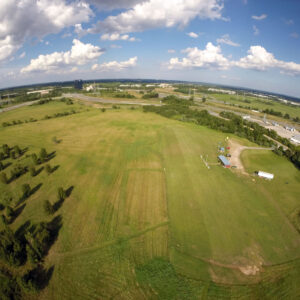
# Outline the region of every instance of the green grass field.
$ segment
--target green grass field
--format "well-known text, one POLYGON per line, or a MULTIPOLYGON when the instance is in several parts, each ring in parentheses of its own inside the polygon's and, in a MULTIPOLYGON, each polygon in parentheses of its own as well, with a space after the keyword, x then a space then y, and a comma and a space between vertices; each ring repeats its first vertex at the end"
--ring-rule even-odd
MULTIPOLYGON (((123 107, 119 110, 108 110, 103 113, 99 109, 89 108, 76 104, 69 106, 63 103, 55 102, 48 104, 23 108, 0 115, 0 123, 31 117, 40 119, 46 115, 69 110, 74 108, 79 114, 8 127, 0 127, 0 142, 30 148, 26 154, 36 153, 44 146, 49 152, 56 151, 56 156, 49 163, 59 168, 52 174, 47 175, 44 170, 37 176, 32 178, 28 173, 8 185, 0 184, 0 191, 10 190, 15 199, 20 194, 20 184, 29 183, 32 187, 42 184, 38 191, 26 200, 24 210, 11 226, 15 231, 28 220, 36 222, 54 217, 47 217, 42 208, 42 201, 46 199, 55 202, 57 186, 74 187, 71 194, 56 214, 61 215, 63 226, 45 261, 46 266, 54 269, 49 285, 38 295, 29 295, 27 299, 157 299, 225 299, 237 297, 243 299, 293 299, 300 295, 298 284, 300 278, 299 261, 300 236, 290 221, 291 213, 300 206, 299 193, 300 175, 290 162, 269 152, 244 152, 242 159, 250 174, 258 169, 273 172, 276 178, 270 182, 250 176, 243 176, 217 165, 217 147, 219 142, 225 143, 225 134, 199 126, 163 118, 157 115, 123 107), (208 160, 212 165, 208 171, 199 155, 208 155, 208 160), (55 136, 63 141, 57 145, 51 140, 55 136), (255 275, 245 275, 252 268, 257 269, 255 275)), ((234 137, 239 142, 246 145, 250 142, 234 137)), ((9 173, 11 165, 4 171, 9 173)), ((20 158, 25 162, 27 157, 20 158)))

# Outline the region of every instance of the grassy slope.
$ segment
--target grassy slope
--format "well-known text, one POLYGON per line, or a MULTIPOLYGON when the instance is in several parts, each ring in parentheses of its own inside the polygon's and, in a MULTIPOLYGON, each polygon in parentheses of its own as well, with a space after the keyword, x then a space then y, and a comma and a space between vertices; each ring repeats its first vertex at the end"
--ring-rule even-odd
MULTIPOLYGON (((63 218, 63 225, 56 243, 51 249, 46 261, 48 267, 54 265, 54 273, 49 285, 42 293, 40 299, 95 299, 113 297, 121 299, 136 299, 148 297, 152 294, 150 287, 138 287, 133 266, 144 263, 156 256, 170 257, 177 271, 194 279, 225 281, 240 282, 240 272, 210 264, 206 260, 211 259, 227 265, 256 263, 260 260, 272 264, 295 258, 299 244, 299 237, 272 201, 277 201, 280 208, 284 210, 277 191, 269 191, 267 198, 265 191, 268 187, 269 182, 262 182, 260 187, 248 178, 238 177, 229 170, 214 166, 208 171, 200 159, 199 154, 208 154, 210 162, 215 162, 217 142, 226 138, 223 134, 193 125, 176 122, 155 115, 121 109, 103 113, 93 110, 75 115, 0 129, 0 143, 17 144, 24 147, 29 146, 29 153, 36 152, 43 146, 49 151, 56 151, 56 156, 51 162, 51 166, 60 165, 57 171, 49 176, 43 172, 33 179, 27 174, 8 186, 15 195, 20 194, 20 185, 29 181, 32 187, 43 182, 42 186, 26 203, 26 207, 13 225, 16 229, 27 220, 38 221, 46 219, 41 206, 41 200, 48 199, 54 203, 58 186, 69 187, 74 185, 74 190, 58 212, 63 218), (54 135, 63 142, 55 146, 51 140, 54 135)), ((0 116, 0 121, 42 116, 73 107, 58 102, 45 105, 22 109, 0 116)), ((291 183, 299 184, 299 176, 287 172, 286 176, 291 183)), ((299 203, 294 190, 288 197, 292 207, 299 203)), ((290 169, 290 164, 284 159, 282 166, 290 169)), ((208 294, 216 290, 211 285, 208 294)), ((216 288, 218 294, 222 293, 222 289, 216 288)))

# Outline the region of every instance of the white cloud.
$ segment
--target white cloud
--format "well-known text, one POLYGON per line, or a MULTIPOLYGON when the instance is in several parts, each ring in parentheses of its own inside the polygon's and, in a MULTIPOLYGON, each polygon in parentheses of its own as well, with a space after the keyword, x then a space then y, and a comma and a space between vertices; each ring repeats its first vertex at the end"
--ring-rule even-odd
POLYGON ((87 2, 94 5, 100 10, 107 10, 122 9, 126 9, 131 8, 137 4, 140 3, 147 1, 148 0, 87 0, 87 2))
POLYGON ((261 71, 265 71, 271 68, 277 68, 282 72, 280 73, 285 73, 291 75, 300 75, 300 64, 293 62, 287 62, 276 59, 273 54, 269 52, 261 46, 251 46, 246 57, 241 58, 241 59, 233 64, 237 66, 246 69, 252 69, 261 71))
POLYGON ((283 21, 287 24, 285 25, 293 25, 294 24, 294 20, 292 19, 287 19, 289 20, 285 20, 283 21))
POLYGON ((192 48, 188 48, 182 51, 183 53, 187 53, 187 56, 180 60, 179 58, 171 58, 169 62, 168 67, 170 69, 195 68, 212 69, 225 70, 230 67, 230 63, 227 58, 225 58, 221 52, 220 46, 215 46, 209 42, 204 50, 199 49, 196 47, 192 48))
POLYGON ((230 40, 230 36, 227 34, 226 34, 221 37, 222 38, 217 39, 217 43, 220 44, 226 44, 231 46, 238 47, 241 45, 230 40))
POLYGON ((167 52, 171 54, 174 54, 176 51, 177 50, 171 49, 170 48, 167 52))
POLYGON ((112 48, 115 49, 120 49, 123 47, 121 45, 113 44, 109 46, 112 48))
POLYGON ((116 71, 120 71, 124 69, 130 68, 136 66, 137 62, 137 57, 133 57, 126 61, 116 62, 118 61, 113 61, 104 63, 100 65, 99 64, 95 64, 92 66, 92 70, 95 71, 110 71, 108 70, 116 71))
POLYGON ((131 37, 127 34, 122 35, 118 33, 115 33, 111 34, 104 34, 101 36, 101 40, 106 40, 113 41, 120 40, 133 42, 136 41, 135 37, 131 37))
POLYGON ((26 56, 26 52, 23 52, 19 55, 19 59, 21 59, 25 57, 26 56))
POLYGON ((294 32, 290 34, 291 37, 297 39, 299 38, 299 34, 295 32, 294 32))
POLYGON ((259 35, 260 32, 258 28, 254 25, 253 26, 253 32, 254 30, 253 34, 255 35, 259 35))
POLYGON ((193 19, 197 17, 203 19, 209 19, 213 20, 218 19, 223 19, 221 14, 223 7, 223 0, 154 0, 150 0, 136 5, 131 9, 117 15, 107 17, 104 21, 100 21, 87 31, 91 33, 119 33, 121 34, 133 32, 140 32, 149 29, 164 27, 170 28, 176 26, 184 27, 193 19))
POLYGON ((188 36, 192 38, 198 38, 199 36, 199 35, 193 32, 191 32, 187 33, 188 36))
POLYGON ((1 0, 0 5, 0 60, 6 60, 16 51, 21 47, 25 40, 35 38, 40 39, 50 33, 57 33, 63 29, 63 28, 71 26, 77 23, 87 22, 93 14, 89 6, 85 2, 79 1, 72 2, 65 0, 41 0, 37 1, 31 0, 1 0))
POLYGON ((252 18, 253 19, 258 21, 263 20, 267 18, 267 15, 265 14, 261 14, 263 15, 257 16, 253 15, 252 18))
POLYGON ((85 44, 74 38, 72 47, 70 51, 62 52, 55 52, 50 54, 44 55, 39 55, 39 57, 31 60, 30 64, 22 69, 20 73, 39 72, 49 72, 58 71, 63 68, 67 67, 74 67, 86 64, 94 60, 103 54, 103 50, 98 47, 91 44, 85 44))

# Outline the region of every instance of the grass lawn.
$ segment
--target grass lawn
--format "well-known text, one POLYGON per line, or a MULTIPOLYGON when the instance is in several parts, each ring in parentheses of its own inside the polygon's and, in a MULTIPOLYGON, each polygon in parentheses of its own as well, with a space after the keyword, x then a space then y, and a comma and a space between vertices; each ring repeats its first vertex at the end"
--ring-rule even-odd
MULTIPOLYGON (((206 128, 164 118, 154 114, 125 108, 103 112, 97 109, 83 107, 78 104, 69 107, 63 103, 54 102, 48 104, 23 108, 0 115, 0 123, 16 119, 24 120, 30 117, 40 119, 46 115, 74 109, 82 112, 68 116, 8 127, 0 127, 0 142, 29 148, 20 161, 29 164, 26 154, 38 153, 42 146, 49 152, 55 151, 55 157, 48 163, 59 168, 48 176, 43 169, 35 178, 28 173, 8 185, 0 184, 0 192, 9 191, 16 199, 21 193, 21 184, 28 183, 33 187, 42 184, 35 194, 25 201, 25 208, 11 226, 15 231, 28 220, 36 222, 53 218, 45 215, 42 206, 43 199, 55 203, 57 187, 73 188, 71 195, 64 202, 56 214, 61 216, 63 225, 56 241, 45 260, 46 267, 54 269, 49 285, 37 296, 30 295, 29 299, 144 299, 155 298, 168 299, 177 288, 181 298, 192 299, 196 298, 213 299, 217 296, 228 297, 237 295, 252 299, 261 295, 278 296, 277 281, 284 282, 283 292, 292 297, 299 291, 295 283, 300 279, 300 273, 292 274, 296 266, 284 263, 299 257, 300 235, 289 222, 289 215, 300 203, 297 191, 300 180, 298 172, 287 160, 268 153, 270 161, 285 173, 281 177, 276 175, 274 182, 252 181, 252 177, 241 176, 216 164, 218 142, 225 142, 226 135, 206 128), (257 265, 263 272, 248 276, 239 269, 257 265), (164 288, 152 275, 158 271, 168 287, 164 288), (215 164, 208 170, 200 157, 208 154, 208 161, 215 164), (272 269, 271 265, 281 263, 285 266, 280 269, 272 269), (52 141, 53 135, 62 141, 57 145, 52 141), (281 276, 292 273, 285 282, 281 276), (253 283, 262 279, 260 287, 253 283), (245 282, 254 284, 253 286, 244 285, 245 282)), ((268 171, 274 171, 259 165, 264 159, 258 160, 245 152, 243 157, 247 170, 259 168, 268 171)), ((4 171, 9 174, 12 164, 4 171)), ((241 143, 249 143, 240 138, 241 143)))

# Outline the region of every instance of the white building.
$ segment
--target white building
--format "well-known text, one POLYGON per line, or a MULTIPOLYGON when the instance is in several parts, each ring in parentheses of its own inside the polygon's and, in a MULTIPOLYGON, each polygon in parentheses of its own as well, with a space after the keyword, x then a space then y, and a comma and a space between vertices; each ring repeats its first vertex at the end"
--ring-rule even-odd
POLYGON ((299 144, 300 144, 300 134, 296 135, 291 138, 291 141, 296 143, 299 144))
POLYGON ((233 95, 237 93, 234 91, 221 89, 209 88, 208 87, 208 91, 223 93, 231 95, 233 95))
POLYGON ((43 95, 48 94, 51 90, 52 92, 52 89, 48 89, 46 90, 36 90, 27 92, 27 94, 41 93, 39 94, 43 95))
POLYGON ((258 176, 264 178, 271 180, 274 178, 274 174, 269 173, 261 171, 258 171, 258 176))
POLYGON ((250 116, 248 115, 246 115, 242 117, 244 120, 250 119, 250 116))
POLYGON ((92 91, 94 90, 94 86, 92 85, 90 85, 85 88, 87 92, 92 91))

